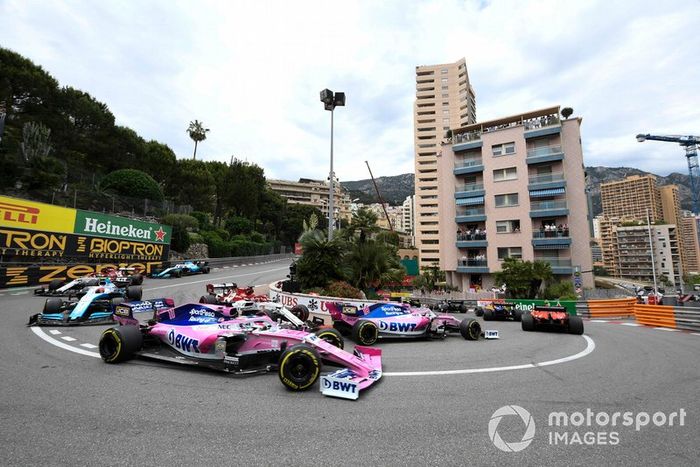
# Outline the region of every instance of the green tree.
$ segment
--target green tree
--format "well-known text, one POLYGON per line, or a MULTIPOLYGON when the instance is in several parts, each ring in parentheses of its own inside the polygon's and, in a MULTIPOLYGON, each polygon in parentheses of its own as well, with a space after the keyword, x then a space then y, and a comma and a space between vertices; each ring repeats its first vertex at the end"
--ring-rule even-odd
POLYGON ((206 140, 206 133, 211 130, 204 128, 203 123, 198 121, 199 120, 195 120, 190 123, 188 129, 186 130, 190 138, 194 141, 195 145, 194 144, 193 160, 197 159, 196 158, 197 146, 199 142, 206 140))
POLYGON ((391 282, 399 282, 403 279, 405 272, 398 259, 394 250, 382 241, 371 239, 363 242, 357 241, 350 248, 344 263, 349 270, 350 283, 359 289, 366 289, 371 286, 378 287, 391 282))
POLYGON ((152 140, 144 144, 144 159, 138 166, 150 175, 162 186, 166 181, 169 175, 176 169, 177 163, 177 159, 175 154, 170 147, 156 141, 152 140))
POLYGON ((128 197, 136 197, 159 201, 163 199, 163 195, 160 187, 156 181, 148 174, 139 170, 133 169, 123 169, 112 172, 100 181, 100 187, 104 190, 112 190, 120 195, 128 197))
POLYGON ((53 148, 50 142, 50 138, 51 130, 42 124, 34 122, 26 122, 23 127, 23 139, 20 146, 23 162, 27 164, 34 159, 48 157, 53 148))
POLYGON ((330 242, 323 232, 316 230, 303 234, 301 240, 303 255, 297 262, 297 274, 298 280, 304 289, 318 287, 325 288, 331 280, 344 280, 345 276, 342 266, 345 257, 346 247, 342 239, 336 235, 330 242))
POLYGON ((534 262, 525 261, 515 258, 506 258, 502 264, 502 270, 495 274, 495 280, 497 284, 505 283, 507 287, 506 294, 511 298, 535 299, 542 284, 553 277, 550 264, 539 260, 534 262))
POLYGON ((376 225, 378 218, 376 214, 364 208, 357 211, 353 216, 350 224, 347 229, 347 235, 352 236, 359 233, 359 242, 364 243, 369 236, 379 231, 379 227, 376 225))
POLYGON ((184 205, 191 205, 195 210, 207 212, 212 212, 214 193, 214 180, 205 163, 201 161, 187 160, 177 160, 175 169, 170 175, 166 184, 166 194, 174 199, 177 204, 184 205))

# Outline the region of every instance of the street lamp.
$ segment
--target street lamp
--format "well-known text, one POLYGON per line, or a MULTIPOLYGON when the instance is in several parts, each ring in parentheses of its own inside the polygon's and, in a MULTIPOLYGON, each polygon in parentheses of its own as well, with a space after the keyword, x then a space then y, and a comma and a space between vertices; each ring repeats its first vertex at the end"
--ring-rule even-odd
POLYGON ((330 150, 330 165, 329 188, 328 222, 328 240, 332 240, 332 234, 334 226, 334 182, 333 159, 333 117, 335 106, 345 106, 345 92, 334 92, 328 89, 325 89, 320 92, 320 101, 324 103, 325 110, 329 110, 331 113, 331 127, 330 150))

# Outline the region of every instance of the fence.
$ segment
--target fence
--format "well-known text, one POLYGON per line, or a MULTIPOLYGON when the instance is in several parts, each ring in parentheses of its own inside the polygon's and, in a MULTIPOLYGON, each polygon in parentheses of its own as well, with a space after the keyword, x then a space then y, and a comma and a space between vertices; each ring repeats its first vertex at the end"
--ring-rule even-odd
POLYGON ((594 300, 583 302, 578 302, 576 307, 577 313, 590 318, 603 318, 634 317, 637 323, 647 326, 671 328, 696 332, 700 332, 700 308, 696 308, 661 305, 649 305, 636 303, 636 299, 622 299, 618 300, 594 300))

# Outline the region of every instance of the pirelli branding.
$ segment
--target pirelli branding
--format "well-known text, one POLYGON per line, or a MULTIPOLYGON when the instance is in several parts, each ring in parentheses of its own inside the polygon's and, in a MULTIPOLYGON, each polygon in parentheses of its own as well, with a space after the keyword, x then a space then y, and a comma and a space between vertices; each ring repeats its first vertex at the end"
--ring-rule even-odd
POLYGON ((70 279, 94 272, 103 267, 111 266, 124 267, 135 267, 147 270, 159 266, 168 259, 171 230, 169 226, 86 211, 78 210, 18 199, 0 196, 0 289, 6 286, 43 284, 57 278, 70 279))

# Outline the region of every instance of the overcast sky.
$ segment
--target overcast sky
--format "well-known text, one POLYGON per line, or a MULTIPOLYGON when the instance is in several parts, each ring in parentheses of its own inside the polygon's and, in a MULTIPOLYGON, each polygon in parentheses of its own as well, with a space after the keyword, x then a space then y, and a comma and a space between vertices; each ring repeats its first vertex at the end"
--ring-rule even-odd
POLYGON ((700 35, 697 28, 700 17, 700 1, 448 1, 208 1, 94 0, 88 1, 0 0, 0 45, 32 59, 65 85, 81 89, 108 105, 120 125, 129 126, 145 138, 168 144, 180 158, 192 157, 193 144, 185 131, 190 121, 198 118, 210 131, 207 140, 199 145, 197 157, 207 160, 229 160, 231 155, 261 165, 269 178, 327 178, 329 170, 330 116, 318 99, 322 88, 346 92, 347 105, 335 111, 335 172, 342 181, 369 178, 364 161, 368 159, 375 177, 414 172, 412 107, 415 96, 415 66, 452 62, 464 57, 477 99, 477 120, 482 121, 554 105, 573 106, 575 116, 581 116, 585 165, 632 166, 663 175, 674 172, 688 173, 683 150, 675 144, 655 142, 636 143, 636 133, 700 135, 700 35))

